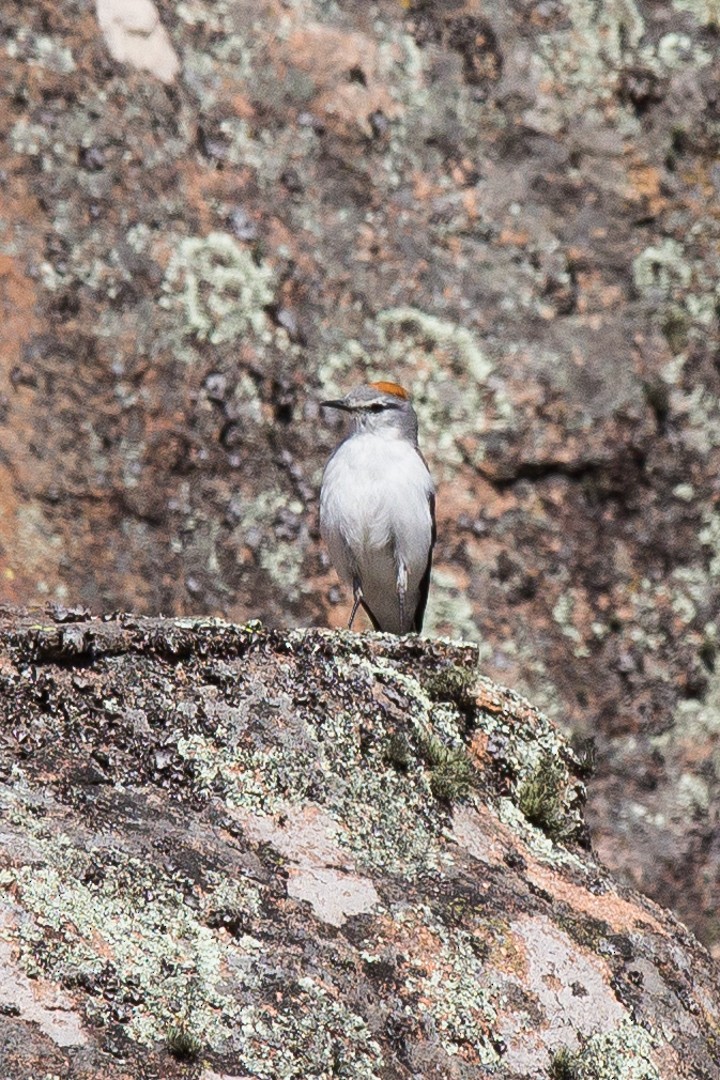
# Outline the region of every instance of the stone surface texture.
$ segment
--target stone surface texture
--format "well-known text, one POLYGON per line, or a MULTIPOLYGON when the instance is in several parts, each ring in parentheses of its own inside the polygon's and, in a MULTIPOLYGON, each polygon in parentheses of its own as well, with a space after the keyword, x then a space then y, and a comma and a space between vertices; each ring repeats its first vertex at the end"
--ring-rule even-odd
MULTIPOLYGON (((86 605, 94 611, 213 615, 280 626, 343 625, 348 606, 323 555, 316 530, 321 465, 342 431, 317 403, 375 375, 407 383, 415 395, 425 453, 438 483, 439 541, 427 631, 478 642, 486 674, 525 693, 571 732, 597 740, 597 771, 589 792, 588 820, 599 854, 622 878, 676 911, 718 955, 720 682, 717 666, 720 551, 720 373, 717 330, 720 271, 720 17, 715 0, 467 0, 158 0, 116 5, 107 0, 5 0, 0 20, 0 594, 7 603, 86 605)), ((296 888, 313 895, 312 869, 298 867, 296 888)))
POLYGON ((585 765, 549 720, 521 698, 480 674, 478 646, 319 630, 273 631, 212 620, 116 618, 90 620, 80 611, 58 608, 41 613, 0 612, 0 1066, 3 1080, 56 1075, 72 1080, 229 1077, 475 1080, 665 1080, 717 1078, 720 1047, 720 982, 709 954, 673 915, 615 881, 590 853, 583 815, 585 765))

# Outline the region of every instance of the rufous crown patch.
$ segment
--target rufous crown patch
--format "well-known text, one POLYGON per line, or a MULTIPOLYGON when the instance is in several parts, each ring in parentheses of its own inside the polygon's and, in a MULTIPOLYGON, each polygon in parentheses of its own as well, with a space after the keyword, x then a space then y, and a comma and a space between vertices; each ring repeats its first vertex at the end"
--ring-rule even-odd
POLYGON ((391 395, 405 400, 409 400, 409 394, 405 389, 396 383, 383 381, 378 381, 370 384, 372 388, 391 395))

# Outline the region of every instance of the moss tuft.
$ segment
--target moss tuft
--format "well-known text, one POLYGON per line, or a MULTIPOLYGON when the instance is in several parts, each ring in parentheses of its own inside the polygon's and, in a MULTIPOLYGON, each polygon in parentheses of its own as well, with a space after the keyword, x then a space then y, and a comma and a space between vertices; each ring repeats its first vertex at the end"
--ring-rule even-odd
POLYGON ((166 1037, 167 1050, 172 1056, 181 1061, 196 1061, 202 1049, 202 1042, 190 1029, 186 1020, 181 1020, 169 1028, 166 1037))
POLYGON ((560 763, 548 756, 541 759, 519 787, 517 794, 517 805, 527 820, 553 839, 558 840, 568 837, 569 827, 564 807, 565 775, 560 763))
POLYGON ((549 1074, 552 1080, 580 1080, 579 1065, 579 1058, 577 1054, 572 1052, 566 1047, 562 1047, 557 1050, 553 1056, 550 1066, 549 1074))
POLYGON ((385 750, 385 757, 386 761, 399 771, 403 772, 407 771, 412 761, 412 751, 410 742, 406 735, 401 732, 394 732, 389 736, 385 750))
POLYGON ((576 760, 575 767, 577 774, 584 780, 589 779, 595 772, 597 761, 597 747, 595 738, 591 736, 587 737, 574 733, 570 741, 576 760))
POLYGON ((689 319, 683 311, 673 307, 665 317, 662 328, 664 336, 674 356, 678 356, 685 351, 689 343, 689 319))
POLYGON ((463 798, 467 795, 475 780, 475 771, 465 746, 448 746, 435 735, 427 734, 422 740, 422 754, 430 769, 430 785, 433 795, 439 800, 450 803, 463 798))
POLYGON ((450 665, 432 674, 428 679, 423 681, 423 688, 431 700, 454 703, 463 712, 473 712, 476 707, 477 699, 476 674, 474 670, 460 667, 456 665, 450 665))

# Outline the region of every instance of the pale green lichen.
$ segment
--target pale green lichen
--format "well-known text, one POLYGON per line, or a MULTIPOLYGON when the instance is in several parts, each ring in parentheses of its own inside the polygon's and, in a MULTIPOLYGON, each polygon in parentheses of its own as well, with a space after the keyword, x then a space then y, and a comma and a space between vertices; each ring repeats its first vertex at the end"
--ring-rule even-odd
POLYGON ((689 483, 683 483, 676 485, 672 492, 673 496, 686 503, 690 503, 695 499, 696 495, 694 487, 689 483))
POLYGON ((525 643, 524 648, 526 657, 529 656, 524 665, 527 675, 523 684, 521 675, 516 685, 518 692, 528 695, 542 714, 548 716, 556 726, 569 737, 570 731, 563 726, 567 724, 567 707, 558 690, 556 681, 553 677, 546 664, 538 658, 537 654, 530 652, 531 646, 525 643))
POLYGON ((570 639, 575 645, 573 652, 576 657, 584 657, 589 655, 589 649, 584 645, 582 635, 572 622, 575 609, 575 599, 571 591, 560 594, 553 608, 552 614, 555 621, 560 628, 564 636, 570 639))
MULTIPOLYGON (((720 675, 713 673, 709 679, 707 688, 702 699, 690 698, 680 700, 675 707, 675 719, 683 738, 699 746, 702 740, 707 741, 708 737, 716 739, 720 732, 720 675)), ((655 737, 653 741, 659 747, 672 743, 678 738, 678 732, 671 730, 655 737)))
MULTIPOLYGON (((534 711, 535 722, 516 725, 509 714, 481 711, 475 715, 474 725, 502 748, 504 770, 515 780, 513 798, 501 797, 496 801, 497 816, 516 833, 538 858, 551 864, 581 866, 581 862, 558 842, 574 838, 582 827, 582 786, 572 780, 563 756, 563 743, 558 732, 542 714, 534 711)), ((528 709, 527 703, 518 698, 519 707, 528 709)))
POLYGON ((216 872, 207 872, 207 887, 205 893, 203 910, 206 914, 221 913, 229 915, 238 914, 253 916, 259 915, 261 908, 261 892, 252 882, 242 879, 235 878, 229 879, 216 872))
POLYGON ((673 7, 677 10, 690 12, 702 26, 716 28, 720 23, 720 0, 672 0, 673 7))
POLYGON ((686 289, 692 278, 692 271, 687 261, 683 247, 674 238, 666 237, 657 244, 648 247, 633 260, 633 277, 636 288, 642 293, 650 292, 663 298, 673 297, 676 291, 686 289))
MULTIPOLYGON (((550 1074, 558 1080, 661 1080, 661 1075, 653 1060, 654 1039, 643 1027, 628 1020, 613 1031, 595 1034, 585 1041, 580 1052, 559 1051, 563 1055, 562 1070, 553 1063, 554 1069, 550 1074)), ((559 1062, 558 1054, 555 1062, 559 1062)))
MULTIPOLYGON (((221 797, 229 804, 263 815, 287 811, 287 805, 307 805, 324 776, 337 777, 324 800, 324 810, 335 820, 337 842, 354 853, 360 867, 407 874, 412 877, 439 864, 442 813, 432 810, 431 772, 422 770, 418 753, 412 782, 395 771, 387 760, 384 743, 362 748, 358 715, 342 710, 307 721, 307 727, 265 747, 248 746, 238 739, 238 726, 242 721, 235 712, 219 711, 213 738, 197 733, 178 741, 180 756, 192 762, 198 787, 221 797)), ((414 680, 411 688, 424 698, 414 703, 420 720, 428 728, 428 714, 433 707, 414 680)), ((357 676, 357 661, 337 662, 338 678, 357 676)), ((280 698, 269 707, 282 709, 284 699, 280 698)), ((384 676, 394 678, 392 668, 384 676)))
MULTIPOLYGON (((442 1048, 451 1056, 460 1055, 466 1047, 482 1064, 491 1065, 499 1061, 500 1056, 493 1041, 499 1001, 494 1001, 492 991, 488 988, 483 950, 478 948, 478 936, 459 927, 449 926, 435 916, 431 908, 423 904, 412 908, 395 908, 392 912, 395 932, 399 935, 399 946, 407 939, 406 954, 405 974, 401 986, 401 993, 416 1001, 420 1017, 429 1016, 442 1048), (417 941, 432 942, 426 955, 416 956, 417 941)), ((363 955, 368 960, 378 959, 379 955, 368 949, 363 955)))
POLYGON ((567 850, 557 839, 549 836, 541 829, 529 822, 523 812, 512 798, 503 797, 498 800, 497 811, 499 820, 513 832, 533 854, 538 860, 550 866, 570 868, 581 871, 584 865, 581 859, 567 850))
MULTIPOLYGON (((475 620, 472 602, 453 574, 443 570, 435 569, 432 574, 431 585, 424 623, 424 634, 429 637, 436 637, 441 633, 449 635, 454 639, 478 643, 480 633, 475 620)), ((482 659, 488 659, 492 654, 492 648, 488 643, 479 644, 482 659)))
POLYGON ((264 308, 273 300, 273 271, 264 264, 257 264, 250 253, 240 246, 229 234, 214 232, 205 237, 186 237, 179 241, 169 263, 163 285, 165 295, 160 304, 171 309, 180 301, 184 309, 186 331, 200 340, 208 339, 214 345, 233 341, 248 333, 260 336, 269 332, 264 308))
MULTIPOLYGON (((587 122, 603 127, 611 113, 613 134, 631 136, 640 130, 641 121, 629 103, 618 107, 618 92, 622 73, 631 65, 637 65, 660 79, 683 67, 698 70, 712 62, 712 52, 686 34, 673 31, 662 36, 657 43, 647 39, 641 7, 633 0, 576 0, 567 7, 568 28, 538 35, 532 62, 537 90, 532 119, 546 131, 559 132, 563 124, 583 113, 587 122)), ((706 25, 714 25, 716 0, 675 0, 676 7, 682 5, 706 25)))
MULTIPOLYGON (((702 567, 677 567, 664 580, 656 581, 641 577, 628 592, 627 597, 634 609, 634 617, 625 631, 629 639, 644 653, 658 653, 672 643, 672 630, 660 616, 660 612, 669 607, 685 627, 694 629, 696 634, 701 632, 701 628, 694 626, 699 614, 706 607, 708 592, 713 582, 714 555, 712 555, 710 572, 702 567)), ((700 532, 700 540, 712 548, 715 541, 715 526, 708 516, 706 527, 700 532)))
POLYGON ((679 70, 686 68, 698 70, 708 65, 712 60, 712 54, 689 36, 682 33, 671 32, 665 35, 659 40, 657 47, 657 57, 663 67, 668 71, 679 70))
MULTIPOLYGON (((499 798, 496 807, 499 818, 510 826, 542 860, 554 864, 581 866, 580 861, 554 840, 574 837, 583 822, 579 806, 582 791, 578 785, 570 786, 570 775, 560 756, 562 743, 558 732, 542 714, 535 713, 536 721, 533 725, 517 725, 503 713, 487 712, 481 709, 473 712, 473 726, 504 745, 505 767, 516 780, 514 800, 499 798), (547 776, 552 771, 552 814, 546 812, 543 821, 549 835, 528 820, 517 804, 523 790, 534 780, 547 776)), ((382 673, 382 678, 390 678, 411 697, 417 708, 411 718, 421 749, 428 739, 440 739, 447 748, 464 747, 461 712, 450 703, 434 703, 428 690, 411 677, 395 670, 386 661, 377 661, 370 668, 382 673)), ((468 793, 476 779, 470 773, 463 773, 463 794, 468 793)), ((483 677, 478 677, 478 690, 484 685, 483 677)), ((527 704, 518 699, 523 708, 528 708, 527 704)))
POLYGON ((711 560, 709 567, 709 571, 712 578, 717 579, 720 575, 720 513, 712 511, 707 511, 704 516, 703 527, 699 534, 700 543, 710 549, 711 560))
POLYGON ((77 68, 71 50, 51 37, 35 34, 28 26, 14 25, 12 29, 12 37, 6 42, 5 51, 9 59, 19 59, 31 66, 38 66, 62 75, 70 74, 77 68))
MULTIPOLYGON (((281 521, 281 514, 295 515, 298 520, 303 520, 305 508, 299 500, 281 491, 267 491, 247 500, 241 507, 241 521, 233 534, 233 540, 239 549, 246 545, 256 551, 259 564, 268 575, 273 584, 280 587, 285 598, 291 602, 299 599, 303 590, 303 576, 301 572, 304 558, 304 547, 294 539, 281 539, 274 535, 275 528, 281 521)), ((247 379, 241 381, 247 392, 242 395, 246 414, 246 422, 260 422, 261 418, 259 397, 251 380, 247 379)))
MULTIPOLYGON (((27 972, 42 973, 70 985, 101 978, 109 963, 121 984, 140 999, 128 1022, 128 1035, 146 1044, 164 1039, 180 1015, 192 1015, 193 1029, 204 1044, 220 1050, 227 1039, 219 1014, 234 1011, 233 1002, 223 990, 223 965, 229 951, 237 954, 238 963, 261 948, 250 939, 229 947, 199 920, 196 912, 185 904, 182 893, 145 863, 117 851, 80 849, 68 840, 45 844, 45 865, 14 868, 9 874, 25 909, 34 916, 20 928, 22 956, 27 972)), ((111 1005, 102 997, 90 996, 87 1001, 88 1013, 108 1022, 111 1005)))
POLYGON ((299 599, 302 593, 302 570, 304 558, 304 553, 299 544, 291 542, 278 542, 271 547, 266 544, 262 547, 259 561, 262 568, 268 575, 272 582, 282 588, 285 599, 291 602, 299 599))
POLYGON ((711 788, 708 780, 698 774, 685 772, 680 777, 677 785, 675 803, 691 817, 699 812, 707 813, 711 803, 711 788))
POLYGON ((242 1010, 234 1041, 240 1047, 243 1064, 255 1076, 272 1080, 297 1080, 299 1076, 342 1077, 375 1080, 382 1070, 384 1063, 380 1047, 373 1038, 366 1022, 311 977, 301 977, 295 986, 290 984, 291 1000, 282 1010, 273 1005, 249 1006, 242 1010))
MULTIPOLYGON (((575 120, 581 110, 587 123, 603 124, 602 108, 614 106, 619 74, 628 54, 639 49, 644 33, 644 22, 635 0, 576 0, 567 9, 568 28, 548 34, 538 34, 532 61, 537 97, 533 113, 533 120, 549 132, 559 131, 570 118, 575 120), (563 88, 559 94, 554 87, 563 88), (543 89, 548 84, 552 90, 543 89)), ((637 128, 637 120, 625 112, 614 117, 614 126, 618 133, 637 128)))
POLYGON ((22 116, 13 126, 10 132, 10 140, 15 153, 34 157, 39 155, 50 144, 50 136, 46 128, 42 125, 33 123, 22 116))
POLYGON ((381 1052, 364 1020, 312 978, 301 979, 285 1001, 279 1001, 274 980, 272 1004, 242 1004, 242 994, 249 993, 258 1003, 263 1001, 263 979, 259 972, 267 947, 247 934, 232 937, 211 927, 219 912, 253 917, 260 909, 260 892, 253 883, 209 874, 207 892, 198 893, 199 903, 188 904, 178 884, 146 862, 113 848, 44 837, 42 820, 16 799, 10 808, 5 797, 4 820, 19 827, 37 850, 37 860, 0 871, 0 890, 10 888, 29 916, 22 921, 19 932, 20 959, 29 975, 45 975, 67 986, 99 984, 109 975, 112 993, 89 994, 85 999, 88 1016, 106 1024, 113 1021, 113 1009, 121 1002, 127 1035, 148 1046, 162 1044, 187 1061, 207 1051, 233 1054, 238 1067, 274 1080, 308 1075, 333 1076, 340 1052, 352 1076, 372 1080, 384 1066, 381 1052), (337 1031, 343 1032, 343 1046, 338 1050, 337 1031))
POLYGON ((707 572, 701 567, 680 567, 675 569, 669 577, 668 584, 672 609, 684 625, 688 626, 695 621, 706 600, 709 584, 707 572))
POLYGON ((569 32, 552 35, 539 35, 538 51, 555 75, 563 78, 563 85, 576 91, 591 91, 599 95, 609 93, 610 80, 628 52, 638 46, 644 34, 644 21, 634 0, 577 0, 568 7, 567 14, 572 26, 569 32))
MULTIPOLYGON (((342 709, 304 722, 302 728, 267 745, 250 744, 238 736, 246 721, 235 711, 223 709, 213 716, 214 736, 194 733, 177 741, 180 755, 193 764, 196 785, 235 806, 262 815, 286 812, 289 805, 306 805, 314 799, 320 777, 336 778, 324 796, 323 811, 334 821, 335 841, 352 852, 360 868, 416 876, 438 867, 443 860, 440 838, 444 827, 442 805, 435 806, 435 797, 451 801, 468 796, 476 778, 466 751, 464 729, 467 721, 452 701, 434 701, 419 682, 382 659, 353 659, 336 659, 337 677, 351 681, 361 675, 393 685, 411 702, 406 719, 402 773, 395 768, 385 740, 362 744, 362 715, 342 709)), ((538 724, 527 739, 496 716, 481 714, 475 722, 490 734, 501 731, 507 739, 507 753, 512 755, 511 767, 520 782, 549 755, 557 755, 558 740, 548 722, 538 724)), ((569 833, 576 827, 577 811, 561 796, 569 833)), ((289 706, 282 695, 268 698, 265 706, 282 712, 289 706)))
MULTIPOLYGON (((670 236, 644 249, 633 261, 633 278, 636 289, 646 299, 658 307, 665 333, 674 349, 681 351, 675 366, 682 365, 687 344, 692 338, 705 333, 715 320, 720 291, 717 278, 718 262, 712 246, 706 251, 702 242, 694 240, 697 230, 693 229, 689 231, 685 245, 670 236)), ((704 233, 715 232, 715 225, 702 223, 704 233)), ((701 397, 707 392, 701 387, 695 387, 695 394, 701 397)), ((669 368, 664 381, 674 382, 669 368)))

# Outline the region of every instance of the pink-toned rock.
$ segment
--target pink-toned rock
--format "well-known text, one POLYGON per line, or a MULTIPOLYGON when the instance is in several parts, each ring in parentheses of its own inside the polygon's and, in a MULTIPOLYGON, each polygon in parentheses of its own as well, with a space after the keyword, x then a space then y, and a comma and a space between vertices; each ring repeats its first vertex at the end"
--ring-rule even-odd
POLYGON ((87 617, 81 610, 56 608, 32 614, 0 611, 0 887, 6 916, 0 928, 0 1074, 10 1080, 54 1072, 71 1080, 128 1080, 142 1075, 187 1076, 189 1061, 206 1079, 336 1074, 340 1059, 354 1077, 436 1076, 464 1080, 536 1078, 571 1067, 577 1075, 673 1080, 715 1075, 720 983, 708 954, 672 915, 615 882, 589 851, 582 816, 581 762, 546 718, 522 698, 479 675, 477 648, 408 638, 313 631, 284 633, 212 620, 87 617))

